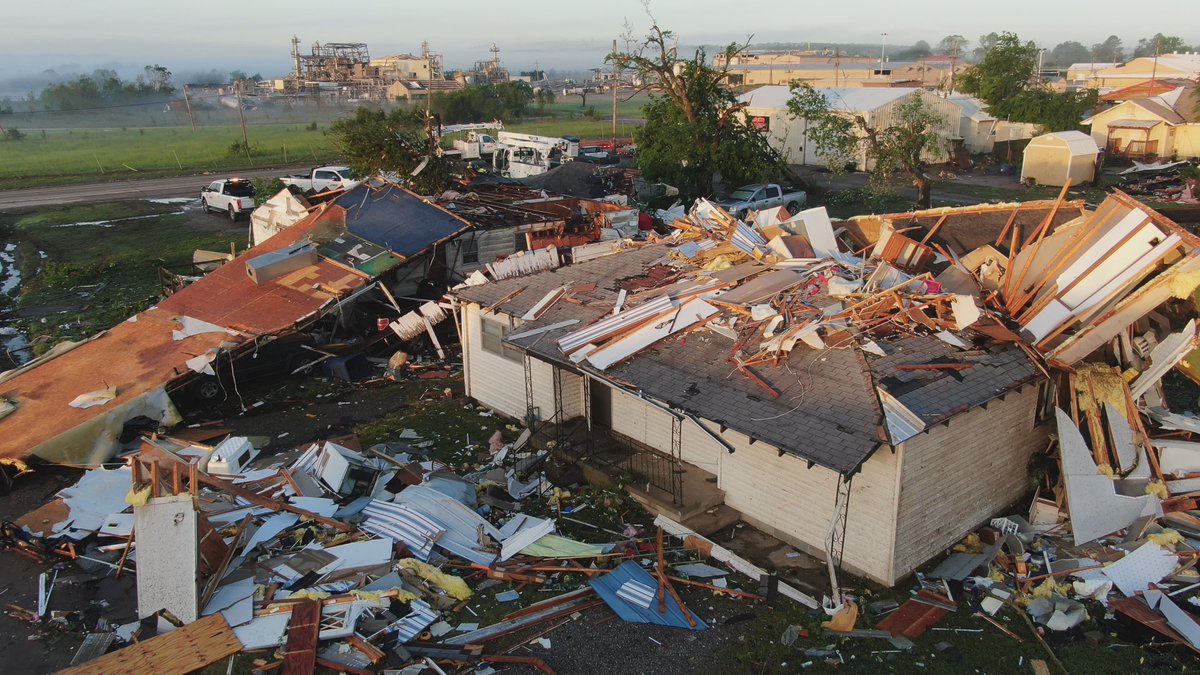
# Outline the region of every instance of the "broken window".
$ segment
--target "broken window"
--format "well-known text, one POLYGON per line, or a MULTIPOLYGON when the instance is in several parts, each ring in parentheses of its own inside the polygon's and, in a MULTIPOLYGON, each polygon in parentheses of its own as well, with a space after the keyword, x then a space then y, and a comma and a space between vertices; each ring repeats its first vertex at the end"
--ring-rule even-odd
POLYGON ((478 240, 473 237, 462 239, 460 247, 461 262, 464 264, 475 264, 479 262, 479 249, 478 240))
POLYGON ((520 351, 504 343, 503 338, 512 331, 507 317, 492 316, 494 317, 482 316, 481 321, 481 344, 484 351, 494 354, 515 362, 523 362, 523 356, 520 351))

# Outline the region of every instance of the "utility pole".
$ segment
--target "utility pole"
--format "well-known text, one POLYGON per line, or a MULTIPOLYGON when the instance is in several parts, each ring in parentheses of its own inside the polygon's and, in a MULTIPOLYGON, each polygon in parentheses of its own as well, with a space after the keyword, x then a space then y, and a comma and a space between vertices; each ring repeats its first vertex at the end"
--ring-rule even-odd
POLYGON ((1155 54, 1152 67, 1151 87, 1153 87, 1156 81, 1156 76, 1157 64, 1160 52, 1160 47, 1161 41, 1156 38, 1155 50, 1155 54))
POLYGON ((886 41, 887 33, 883 32, 881 35, 881 46, 880 69, 880 77, 883 77, 884 64, 885 60, 886 48, 886 41))
POLYGON ((953 94, 955 86, 955 81, 957 61, 959 54, 960 46, 956 40, 953 45, 951 56, 951 68, 949 84, 949 89, 947 92, 946 98, 953 94))
POLYGON ((617 40, 614 39, 612 45, 612 54, 613 66, 611 87, 612 85, 612 138, 611 138, 613 149, 614 156, 616 152, 617 120, 618 96, 617 90, 620 78, 620 70, 619 59, 617 55, 617 40))
POLYGON ((1037 81, 1039 85, 1043 82, 1043 68, 1044 56, 1046 51, 1047 50, 1043 48, 1039 50, 1038 63, 1038 68, 1037 81))
POLYGON ((244 148, 248 159, 253 163, 250 152, 247 132, 244 115, 244 110, 242 100, 242 80, 238 80, 235 85, 237 97, 237 104, 243 139, 244 148))
POLYGON ((191 106, 187 86, 185 83, 182 87, 185 102, 185 106, 188 114, 192 132, 196 131, 195 117, 191 106))

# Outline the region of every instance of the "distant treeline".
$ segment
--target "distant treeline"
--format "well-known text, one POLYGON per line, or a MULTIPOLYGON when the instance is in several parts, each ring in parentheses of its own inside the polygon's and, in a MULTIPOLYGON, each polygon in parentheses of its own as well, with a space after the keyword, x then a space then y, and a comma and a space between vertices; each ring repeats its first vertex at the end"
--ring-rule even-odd
POLYGON ((157 64, 146 66, 141 74, 130 80, 123 80, 113 70, 96 70, 90 75, 84 75, 70 81, 48 85, 38 96, 38 102, 45 110, 77 110, 140 102, 150 99, 160 99, 174 95, 176 90, 172 83, 172 73, 166 67, 157 64))
POLYGON ((434 94, 431 105, 433 112, 439 114, 444 124, 479 122, 514 119, 525 116, 536 99, 535 91, 528 83, 521 81, 511 81, 498 84, 488 84, 472 85, 456 91, 434 94))

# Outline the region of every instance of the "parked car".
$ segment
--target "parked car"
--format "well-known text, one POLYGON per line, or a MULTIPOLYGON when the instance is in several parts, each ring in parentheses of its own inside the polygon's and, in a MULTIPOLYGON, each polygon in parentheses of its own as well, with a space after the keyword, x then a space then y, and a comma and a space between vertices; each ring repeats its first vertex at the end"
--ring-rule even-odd
POLYGON ((235 221, 244 213, 248 213, 254 209, 254 189, 252 183, 248 180, 237 178, 213 181, 201 191, 200 198, 203 209, 207 214, 216 211, 227 213, 231 221, 235 221))
POLYGON ((806 193, 802 191, 789 191, 777 184, 753 184, 738 188, 726 198, 715 202, 739 219, 744 219, 750 210, 757 211, 782 206, 791 214, 797 213, 806 203, 806 193))
POLYGON ((325 192, 331 190, 348 190, 358 185, 361 181, 353 170, 345 166, 325 166, 321 167, 315 167, 307 174, 296 174, 285 176, 280 180, 286 185, 295 186, 305 192, 325 192))

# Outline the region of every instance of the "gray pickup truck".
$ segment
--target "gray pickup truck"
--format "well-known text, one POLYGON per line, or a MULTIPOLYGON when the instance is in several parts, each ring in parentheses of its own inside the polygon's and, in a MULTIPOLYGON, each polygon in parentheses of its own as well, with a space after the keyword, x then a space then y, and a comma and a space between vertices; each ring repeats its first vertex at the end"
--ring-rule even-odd
POLYGON ((757 211, 782 206, 792 215, 796 214, 806 203, 806 193, 802 191, 787 191, 778 184, 753 184, 738 188, 727 197, 716 202, 720 206, 739 219, 743 219, 749 211, 757 211))

